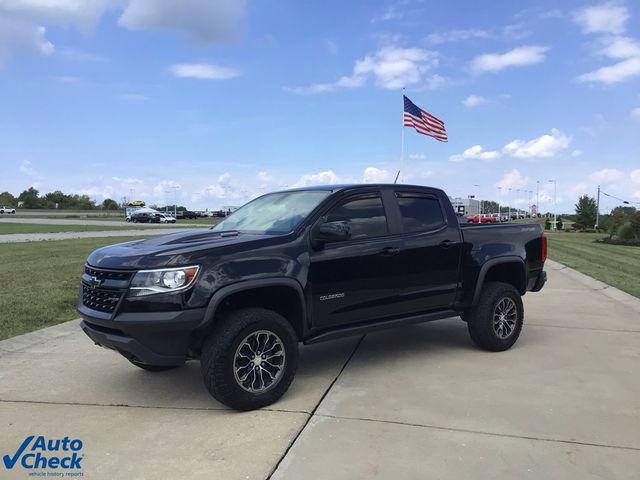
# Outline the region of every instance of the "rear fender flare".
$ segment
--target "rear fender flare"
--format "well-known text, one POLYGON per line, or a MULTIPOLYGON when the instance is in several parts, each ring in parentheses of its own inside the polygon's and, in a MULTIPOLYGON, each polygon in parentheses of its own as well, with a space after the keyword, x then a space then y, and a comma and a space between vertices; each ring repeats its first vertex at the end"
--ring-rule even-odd
MULTIPOLYGON (((489 260, 482 265, 480 272, 478 276, 472 301, 472 306, 477 305, 482 288, 485 282, 485 278, 490 269, 498 265, 511 263, 518 264, 521 275, 520 281, 526 290, 526 270, 524 261, 522 258, 515 256, 503 256, 505 257, 494 258, 489 260)), ((520 287, 516 286, 522 295, 524 293, 520 287)))

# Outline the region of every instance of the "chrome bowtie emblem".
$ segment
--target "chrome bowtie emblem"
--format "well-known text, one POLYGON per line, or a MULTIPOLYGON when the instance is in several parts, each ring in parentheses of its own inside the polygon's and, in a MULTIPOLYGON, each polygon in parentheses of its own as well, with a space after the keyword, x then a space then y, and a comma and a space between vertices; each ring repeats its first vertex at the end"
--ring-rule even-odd
POLYGON ((90 276, 88 280, 89 285, 93 287, 98 287, 102 285, 103 284, 103 280, 101 280, 94 276, 90 276))

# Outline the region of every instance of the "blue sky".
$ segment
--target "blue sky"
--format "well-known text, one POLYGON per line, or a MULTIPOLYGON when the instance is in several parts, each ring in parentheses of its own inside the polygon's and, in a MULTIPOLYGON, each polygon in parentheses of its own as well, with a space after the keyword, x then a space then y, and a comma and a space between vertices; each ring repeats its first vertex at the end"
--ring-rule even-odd
MULTIPOLYGON (((598 183, 607 193, 640 203, 640 8, 636 2, 623 2, 548 1, 322 1, 235 0, 164 2, 149 0, 0 0, 0 189, 16 194, 34 184, 43 193, 57 189, 89 194, 95 199, 133 197, 152 203, 179 202, 193 208, 239 205, 257 194, 281 188, 319 183, 393 181, 400 164, 403 85, 413 102, 445 121, 450 141, 444 144, 405 128, 405 182, 442 187, 453 196, 473 195, 527 205, 525 190, 535 192, 539 181, 541 210, 552 210, 553 185, 547 180, 556 179, 559 211, 571 211, 579 194, 595 194, 598 183)), ((619 203, 607 198, 602 200, 605 212, 619 203)))

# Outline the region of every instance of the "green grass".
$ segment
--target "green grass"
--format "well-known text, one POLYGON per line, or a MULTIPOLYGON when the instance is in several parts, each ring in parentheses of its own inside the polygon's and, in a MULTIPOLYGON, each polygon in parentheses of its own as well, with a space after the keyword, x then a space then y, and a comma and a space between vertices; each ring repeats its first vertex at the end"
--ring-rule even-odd
POLYGON ((593 242, 606 236, 602 234, 578 233, 552 233, 546 232, 549 244, 548 251, 548 256, 552 259, 635 296, 640 298, 640 247, 635 247, 595 243, 593 242))
POLYGON ((131 230, 137 227, 126 224, 122 226, 79 225, 38 224, 24 223, 18 223, 0 222, 0 234, 18 234, 41 233, 77 232, 108 231, 131 230))
POLYGON ((91 251, 102 246, 135 239, 135 237, 113 237, 70 240, 21 243, 8 243, 0 245, 0 332, 0 340, 17 335, 67 321, 79 317, 74 309, 84 262, 91 251))

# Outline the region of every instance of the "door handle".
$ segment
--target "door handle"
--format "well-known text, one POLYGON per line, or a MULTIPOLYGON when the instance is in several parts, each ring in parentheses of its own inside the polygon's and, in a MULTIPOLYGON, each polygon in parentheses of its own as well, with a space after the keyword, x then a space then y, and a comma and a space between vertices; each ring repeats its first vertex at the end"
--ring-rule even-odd
POLYGON ((400 249, 395 247, 385 247, 380 250, 379 254, 383 256, 392 256, 398 254, 400 251, 400 249))
POLYGON ((439 245, 441 248, 446 249, 450 248, 456 245, 456 242, 449 240, 443 240, 439 245))

